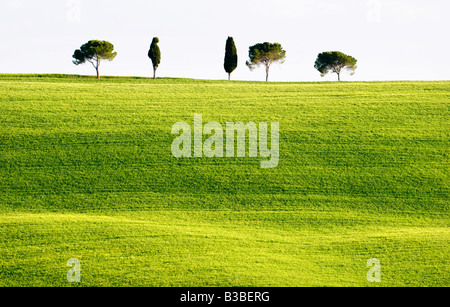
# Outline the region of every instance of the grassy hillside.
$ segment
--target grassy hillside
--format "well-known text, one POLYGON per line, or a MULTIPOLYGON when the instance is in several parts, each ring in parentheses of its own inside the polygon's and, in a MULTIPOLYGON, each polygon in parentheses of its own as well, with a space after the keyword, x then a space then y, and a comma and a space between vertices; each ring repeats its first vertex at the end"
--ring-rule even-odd
POLYGON ((449 126, 450 82, 270 83, 105 77, 101 81, 88 77, 52 75, 0 75, 0 286, 450 286, 449 251, 449 126), (171 153, 171 126, 183 120, 192 125, 194 114, 203 114, 203 122, 280 122, 280 163, 276 169, 260 169, 260 158, 175 159, 171 153), (68 258, 81 260, 82 284, 69 284, 66 279, 68 258), (371 257, 381 260, 382 283, 368 284, 366 263, 371 257))

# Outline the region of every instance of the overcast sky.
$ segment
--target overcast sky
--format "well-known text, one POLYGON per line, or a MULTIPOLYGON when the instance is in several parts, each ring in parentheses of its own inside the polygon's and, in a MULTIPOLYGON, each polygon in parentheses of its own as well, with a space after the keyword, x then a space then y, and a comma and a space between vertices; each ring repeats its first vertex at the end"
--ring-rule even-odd
POLYGON ((109 75, 152 76, 152 66, 147 54, 153 36, 159 36, 162 60, 158 73, 160 77, 183 77, 205 79, 227 79, 223 64, 226 38, 233 35, 239 54, 239 66, 231 77, 236 80, 265 80, 265 73, 262 67, 252 72, 245 66, 249 46, 266 41, 280 43, 287 52, 286 63, 273 67, 270 77, 271 81, 308 81, 335 80, 337 76, 331 75, 322 78, 313 66, 318 52, 338 50, 358 58, 358 68, 354 76, 344 75, 342 80, 449 80, 450 62, 449 17, 450 5, 448 0, 229 0, 225 1, 205 0, 38 0, 0 0, 0 73, 45 73, 96 74, 91 65, 75 66, 72 62, 72 52, 90 39, 107 40, 114 44, 118 55, 115 61, 102 63, 101 74, 109 75))

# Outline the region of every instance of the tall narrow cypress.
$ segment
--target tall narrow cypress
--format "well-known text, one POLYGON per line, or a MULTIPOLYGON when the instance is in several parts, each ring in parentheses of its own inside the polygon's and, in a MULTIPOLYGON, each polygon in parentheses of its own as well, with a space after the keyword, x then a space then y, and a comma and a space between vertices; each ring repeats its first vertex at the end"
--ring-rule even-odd
POLYGON ((231 73, 237 68, 238 64, 238 59, 237 50, 235 45, 234 40, 232 37, 228 37, 227 41, 226 42, 226 48, 224 66, 225 70, 228 74, 228 80, 232 79, 231 78, 231 73))
POLYGON ((156 71, 161 61, 161 53, 160 49, 158 45, 159 41, 159 38, 155 37, 154 37, 152 41, 148 55, 152 62, 153 66, 153 78, 156 79, 156 71))

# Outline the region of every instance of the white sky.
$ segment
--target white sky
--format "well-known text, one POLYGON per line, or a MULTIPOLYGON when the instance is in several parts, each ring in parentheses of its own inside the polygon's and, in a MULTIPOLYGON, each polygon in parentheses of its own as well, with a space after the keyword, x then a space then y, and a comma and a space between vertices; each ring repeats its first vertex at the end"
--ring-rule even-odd
POLYGON ((236 80, 265 80, 264 67, 251 72, 244 64, 248 57, 248 47, 254 44, 267 41, 280 43, 287 52, 286 63, 272 67, 270 79, 274 81, 309 81, 336 80, 335 74, 322 78, 313 66, 318 52, 338 50, 358 58, 358 68, 354 76, 344 75, 342 80, 449 80, 450 62, 449 18, 450 0, 229 0, 225 1, 205 0, 125 0, 0 0, 0 73, 61 73, 94 75, 95 71, 90 64, 76 67, 72 62, 72 52, 90 39, 107 40, 114 44, 119 56, 112 62, 103 62, 101 69, 102 75, 152 76, 152 66, 147 54, 152 38, 158 35, 163 58, 157 75, 163 77, 182 77, 204 79, 226 79, 223 63, 226 38, 233 35, 239 54, 239 66, 231 77, 236 80))

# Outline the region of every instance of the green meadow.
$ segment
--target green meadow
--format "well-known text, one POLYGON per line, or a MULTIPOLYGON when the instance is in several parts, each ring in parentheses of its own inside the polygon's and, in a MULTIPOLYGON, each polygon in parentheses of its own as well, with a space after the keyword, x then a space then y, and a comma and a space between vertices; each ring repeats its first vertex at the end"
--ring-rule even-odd
POLYGON ((0 287, 117 287, 121 286, 178 287, 216 286, 277 287, 382 287, 450 286, 449 175, 450 81, 424 82, 364 82, 278 83, 118 77, 103 77, 100 81, 90 77, 54 75, 2 75, 0 79, 0 287), (203 122, 280 122, 280 160, 277 168, 263 170, 260 166, 261 158, 173 158, 171 125, 183 121, 193 125, 194 114, 203 114, 203 122), (69 283, 66 278, 70 257, 81 261, 81 283, 69 283), (367 261, 375 257, 381 261, 381 282, 369 283, 367 261))

